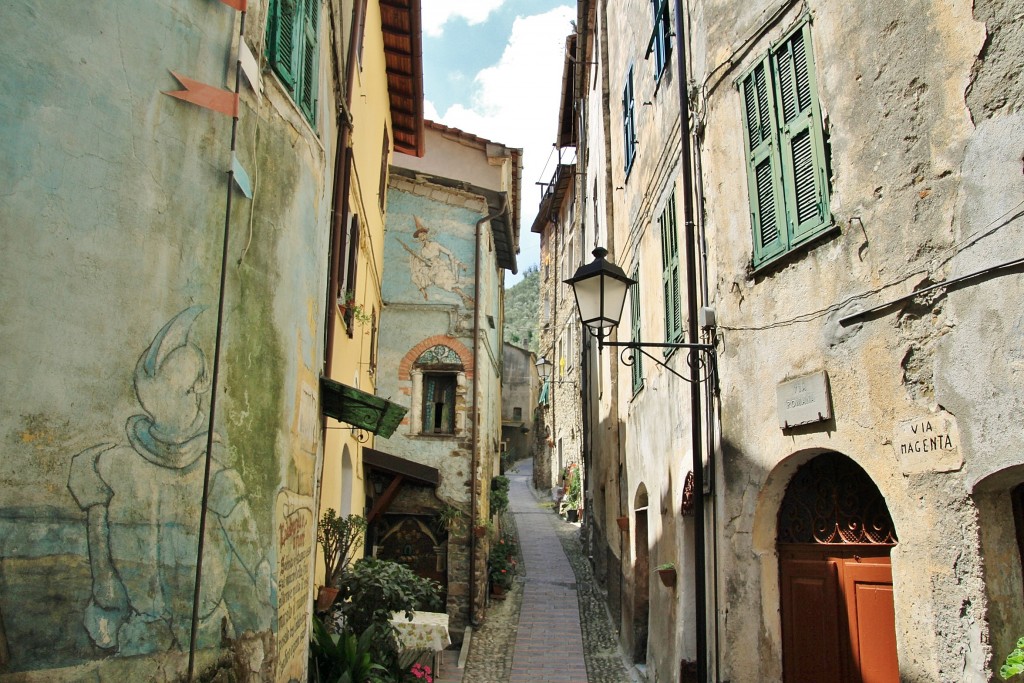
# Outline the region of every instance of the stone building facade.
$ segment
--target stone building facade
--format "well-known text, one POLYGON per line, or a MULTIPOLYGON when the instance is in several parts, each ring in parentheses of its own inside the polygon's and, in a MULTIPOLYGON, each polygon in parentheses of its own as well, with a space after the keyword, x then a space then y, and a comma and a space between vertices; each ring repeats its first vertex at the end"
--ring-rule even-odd
POLYGON ((380 328, 378 395, 409 408, 407 416, 384 448, 388 454, 432 471, 415 486, 399 485, 391 489, 400 474, 407 477, 417 469, 400 463, 386 474, 379 492, 368 486, 371 543, 379 544, 400 524, 430 538, 447 595, 447 609, 456 638, 468 624, 481 622, 486 594, 490 482, 500 472, 502 319, 504 271, 515 272, 518 235, 520 151, 430 121, 426 123, 424 157, 395 154, 389 181, 385 246, 384 310, 380 328))
POLYGON ((534 414, 540 389, 535 355, 530 351, 505 341, 503 345, 501 386, 502 396, 502 454, 503 465, 526 458, 532 458, 534 451, 534 433, 535 429, 534 414))
POLYGON ((681 348, 626 366, 612 348, 592 357, 585 406, 592 447, 586 450, 594 561, 620 623, 623 644, 652 681, 688 680, 700 659, 711 681, 857 680, 858 667, 874 667, 889 681, 987 681, 1022 631, 1022 460, 1015 416, 1024 404, 1018 354, 1023 292, 1018 254, 1024 244, 1021 108, 1024 89, 1012 57, 1024 49, 1024 32, 1007 1, 966 5, 810 2, 625 2, 579 3, 574 102, 583 125, 577 164, 578 236, 606 247, 614 261, 638 281, 613 340, 713 343, 717 364, 704 363, 698 414, 692 413, 685 376, 694 357, 681 348), (661 584, 652 568, 671 561, 679 573, 675 588, 661 584), (708 474, 705 492, 687 489, 696 456, 708 474), (706 543, 697 548, 692 504, 704 506, 706 543), (707 648, 698 650, 697 604, 704 600, 707 648), (693 571, 705 560, 707 592, 698 596, 693 571), (691 448, 693 425, 703 428, 700 451, 691 448))

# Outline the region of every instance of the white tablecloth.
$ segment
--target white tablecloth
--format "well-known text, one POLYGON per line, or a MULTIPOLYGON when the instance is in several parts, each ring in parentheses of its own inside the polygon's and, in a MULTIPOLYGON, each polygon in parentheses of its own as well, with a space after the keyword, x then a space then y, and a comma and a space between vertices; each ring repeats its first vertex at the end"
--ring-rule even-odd
POLYGON ((448 614, 431 612, 415 611, 411 621, 407 620, 405 612, 394 612, 391 621, 396 628, 400 648, 404 650, 426 650, 442 651, 451 644, 448 614))

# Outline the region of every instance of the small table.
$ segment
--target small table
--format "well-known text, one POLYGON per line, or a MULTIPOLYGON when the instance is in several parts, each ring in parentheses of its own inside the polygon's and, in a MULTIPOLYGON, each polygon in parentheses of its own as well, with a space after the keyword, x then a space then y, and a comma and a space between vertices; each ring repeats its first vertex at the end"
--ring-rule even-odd
POLYGON ((394 612, 390 621, 397 631, 397 638, 400 649, 404 651, 429 650, 434 651, 434 670, 435 674, 439 671, 440 657, 441 652, 451 644, 449 629, 449 617, 447 613, 415 611, 411 621, 407 619, 405 612, 394 612))

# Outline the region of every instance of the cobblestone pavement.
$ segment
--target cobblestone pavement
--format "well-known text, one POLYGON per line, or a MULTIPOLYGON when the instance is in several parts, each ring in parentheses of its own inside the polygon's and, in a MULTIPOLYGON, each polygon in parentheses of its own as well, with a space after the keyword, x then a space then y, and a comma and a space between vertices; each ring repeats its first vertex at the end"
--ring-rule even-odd
MULTIPOLYGON (((510 500, 511 513, 506 518, 505 529, 515 528, 520 541, 521 569, 505 602, 491 602, 485 623, 473 632, 468 659, 461 679, 466 683, 633 683, 623 664, 615 633, 604 605, 594 585, 590 567, 579 543, 577 526, 564 522, 530 488, 532 463, 524 460, 507 473, 511 481, 510 500)), ((451 680, 451 668, 446 667, 444 682, 451 680)))

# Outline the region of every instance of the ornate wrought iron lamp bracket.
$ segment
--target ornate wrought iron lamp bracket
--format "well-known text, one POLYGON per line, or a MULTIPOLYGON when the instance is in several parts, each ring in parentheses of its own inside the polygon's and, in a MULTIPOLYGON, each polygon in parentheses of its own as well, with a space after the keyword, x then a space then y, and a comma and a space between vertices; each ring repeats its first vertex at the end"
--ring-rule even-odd
POLYGON ((598 342, 599 351, 605 347, 621 348, 620 355, 620 361, 627 366, 633 366, 636 361, 636 353, 638 352, 669 372, 676 377, 690 383, 690 378, 678 372, 666 363, 646 350, 647 348, 676 349, 688 349, 687 366, 698 368, 697 384, 711 380, 714 375, 716 367, 716 357, 715 348, 712 344, 694 343, 652 343, 640 341, 619 342, 605 341, 605 336, 591 329, 598 342))

